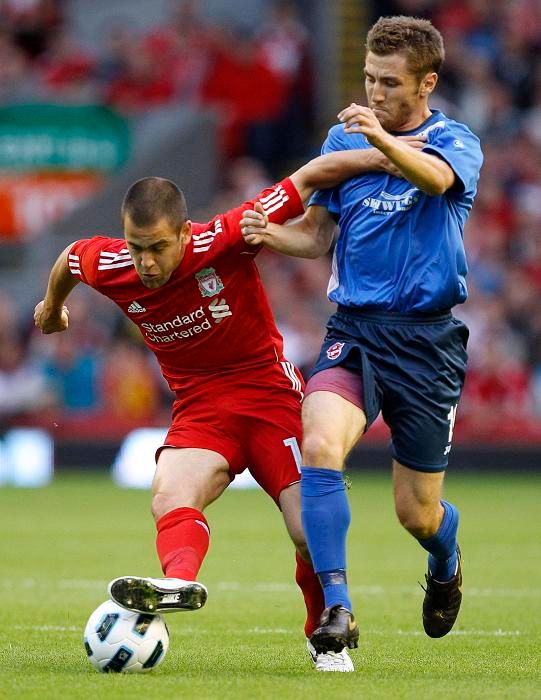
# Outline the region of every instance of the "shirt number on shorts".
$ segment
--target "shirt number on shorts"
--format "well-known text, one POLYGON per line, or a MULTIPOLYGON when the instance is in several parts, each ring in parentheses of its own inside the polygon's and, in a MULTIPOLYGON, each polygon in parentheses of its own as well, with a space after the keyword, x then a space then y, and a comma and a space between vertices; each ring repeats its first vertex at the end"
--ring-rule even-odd
POLYGON ((284 439, 283 442, 284 445, 292 450, 294 460, 298 471, 301 472, 302 460, 301 454, 296 437, 289 437, 291 438, 284 439))
POLYGON ((447 416, 448 421, 449 419, 449 425, 448 444, 445 449, 444 455, 448 455, 451 449, 451 445, 455 423, 458 404, 451 407, 447 416))

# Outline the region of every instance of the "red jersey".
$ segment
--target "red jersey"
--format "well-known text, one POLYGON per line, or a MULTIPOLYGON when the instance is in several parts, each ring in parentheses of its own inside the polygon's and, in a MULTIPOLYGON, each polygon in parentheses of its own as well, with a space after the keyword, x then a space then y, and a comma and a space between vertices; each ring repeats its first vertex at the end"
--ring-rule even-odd
POLYGON ((216 217, 207 224, 193 224, 192 236, 181 262, 165 285, 156 289, 145 288, 137 273, 124 240, 99 236, 76 241, 69 252, 68 261, 72 274, 115 302, 139 328, 146 344, 157 357, 162 372, 173 392, 185 389, 201 374, 247 369, 283 360, 283 340, 276 326, 254 259, 259 249, 244 243, 239 224, 244 210, 253 208, 255 201, 260 201, 271 222, 282 223, 303 213, 303 204, 292 182, 288 178, 262 192, 255 199, 216 217))

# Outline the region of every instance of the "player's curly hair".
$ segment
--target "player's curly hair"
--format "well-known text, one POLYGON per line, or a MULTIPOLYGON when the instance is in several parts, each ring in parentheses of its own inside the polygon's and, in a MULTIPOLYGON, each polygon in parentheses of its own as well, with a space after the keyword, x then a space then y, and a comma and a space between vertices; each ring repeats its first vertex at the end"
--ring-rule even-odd
POLYGON ((121 213, 122 221, 128 214, 135 227, 143 228, 155 225, 160 219, 165 218, 175 229, 180 230, 187 218, 187 206, 183 192, 172 181, 158 177, 146 177, 135 182, 128 190, 122 204, 121 213))
POLYGON ((371 28, 368 33, 366 43, 366 49, 377 55, 384 56, 395 53, 406 53, 409 69, 420 78, 430 72, 440 72, 445 56, 445 52, 442 35, 429 20, 401 15, 386 17, 381 17, 371 28))

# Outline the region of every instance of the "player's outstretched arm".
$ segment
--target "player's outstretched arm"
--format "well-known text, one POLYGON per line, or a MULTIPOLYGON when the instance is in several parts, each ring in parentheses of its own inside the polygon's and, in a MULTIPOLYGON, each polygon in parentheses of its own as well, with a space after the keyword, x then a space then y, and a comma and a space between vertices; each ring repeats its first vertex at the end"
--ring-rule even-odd
POLYGON ((289 176, 303 201, 307 200, 316 190, 333 188, 343 181, 367 172, 376 171, 390 171, 390 167, 394 169, 393 175, 400 173, 377 148, 366 148, 332 152, 317 157, 311 160, 289 176))
MULTIPOLYGON (((314 206, 310 207, 302 219, 287 225, 281 225, 270 223, 261 205, 256 204, 254 209, 245 211, 240 222, 242 234, 246 242, 253 246, 261 245, 290 256, 313 258, 319 257, 329 250, 335 229, 334 221, 325 208, 314 206)), ((344 180, 371 171, 385 171, 397 176, 402 176, 399 171, 377 148, 368 148, 333 152, 314 158, 291 175, 290 179, 296 188, 301 199, 305 201, 318 189, 326 189, 334 187, 344 180)))
POLYGON ((64 302, 74 287, 78 284, 79 280, 70 272, 67 260, 68 253, 71 248, 71 243, 59 256, 51 269, 45 298, 36 305, 34 313, 34 323, 45 334, 63 331, 68 328, 69 318, 69 312, 64 302))

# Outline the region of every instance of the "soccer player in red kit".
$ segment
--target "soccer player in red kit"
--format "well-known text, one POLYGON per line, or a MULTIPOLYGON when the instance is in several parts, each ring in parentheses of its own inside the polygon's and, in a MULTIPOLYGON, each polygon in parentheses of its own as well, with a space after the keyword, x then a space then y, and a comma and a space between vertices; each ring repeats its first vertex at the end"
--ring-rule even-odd
MULTIPOLYGON (((157 450, 157 465, 152 487, 152 510, 157 529, 157 551, 165 578, 120 577, 109 584, 110 597, 126 608, 149 613, 202 608, 207 598, 207 589, 195 580, 209 546, 210 528, 202 511, 218 498, 235 476, 247 468, 280 508, 288 531, 296 547, 297 579, 307 607, 306 637, 314 631, 324 606, 321 587, 311 565, 300 517, 300 458, 302 375, 283 355, 283 340, 277 329, 253 258, 259 250, 244 241, 240 227, 244 210, 258 208, 273 222, 280 223, 303 214, 303 202, 317 188, 329 187, 364 170, 374 169, 374 162, 362 151, 347 151, 316 158, 279 183, 261 192, 256 199, 200 225, 190 222, 183 193, 170 181, 153 177, 138 180, 129 188, 122 205, 123 239, 99 236, 74 242, 62 252, 52 268, 45 298, 35 306, 34 322, 45 334, 67 330, 69 317, 64 301, 80 280, 111 299, 139 327, 146 345, 156 356, 162 372, 175 396, 171 425, 164 444, 157 450)), ((312 656, 318 670, 349 671, 354 667, 345 650, 312 656)))

